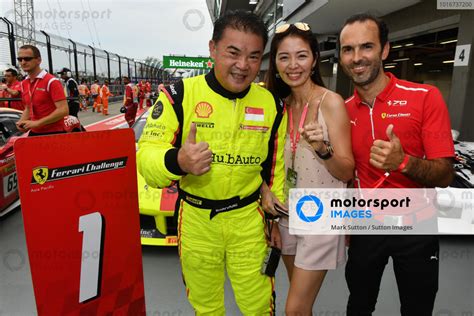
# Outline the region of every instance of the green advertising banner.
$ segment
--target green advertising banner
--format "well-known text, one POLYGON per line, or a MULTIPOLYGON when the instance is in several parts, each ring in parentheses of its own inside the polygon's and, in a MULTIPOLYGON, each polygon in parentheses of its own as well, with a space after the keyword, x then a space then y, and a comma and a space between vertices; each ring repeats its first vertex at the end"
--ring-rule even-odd
POLYGON ((163 67, 166 68, 192 69, 211 69, 214 63, 212 59, 208 57, 196 57, 174 56, 163 56, 163 67))

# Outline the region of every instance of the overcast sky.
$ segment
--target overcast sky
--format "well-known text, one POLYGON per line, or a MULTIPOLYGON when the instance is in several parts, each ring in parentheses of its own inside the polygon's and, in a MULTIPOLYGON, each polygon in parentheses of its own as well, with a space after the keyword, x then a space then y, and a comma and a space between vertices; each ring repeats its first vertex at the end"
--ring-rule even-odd
MULTIPOLYGON (((171 54, 193 56, 208 56, 208 42, 212 34, 212 23, 205 0, 114 0, 34 0, 36 30, 41 30, 68 38, 87 45, 92 45, 125 56, 137 59, 143 59, 148 56, 156 57, 161 60, 163 55, 171 54)), ((13 0, 0 0, 0 15, 14 21, 13 8, 13 0)))

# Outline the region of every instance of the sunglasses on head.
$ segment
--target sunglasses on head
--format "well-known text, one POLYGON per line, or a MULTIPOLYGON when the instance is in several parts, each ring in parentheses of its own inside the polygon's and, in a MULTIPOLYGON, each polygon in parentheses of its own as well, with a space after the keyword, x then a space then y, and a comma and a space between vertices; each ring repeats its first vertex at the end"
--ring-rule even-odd
POLYGON ((28 61, 30 61, 34 59, 35 58, 37 57, 19 57, 17 58, 18 62, 22 62, 23 60, 28 61))
POLYGON ((282 33, 288 30, 291 25, 295 26, 298 29, 302 31, 310 31, 310 27, 307 23, 301 22, 297 22, 293 24, 284 24, 276 28, 275 33, 277 34, 282 33))

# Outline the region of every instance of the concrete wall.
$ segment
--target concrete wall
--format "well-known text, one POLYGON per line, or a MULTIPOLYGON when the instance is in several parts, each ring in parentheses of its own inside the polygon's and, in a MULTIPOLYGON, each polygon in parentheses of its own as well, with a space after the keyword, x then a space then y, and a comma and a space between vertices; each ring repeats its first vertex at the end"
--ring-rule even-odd
POLYGON ((415 79, 414 81, 435 86, 439 89, 442 94, 447 105, 449 100, 451 90, 452 74, 451 72, 429 73, 431 74, 421 73, 417 75, 415 71, 415 79))
POLYGON ((456 10, 437 10, 436 5, 437 1, 433 0, 425 0, 417 4, 406 8, 388 15, 382 17, 389 27, 389 36, 390 40, 396 40, 436 31, 456 26, 459 22, 460 18, 460 11, 456 10))
POLYGON ((455 66, 453 70, 451 90, 448 106, 451 115, 452 127, 460 131, 460 140, 474 141, 474 130, 472 122, 474 118, 474 73, 472 65, 474 60, 473 56, 474 52, 472 47, 474 43, 474 11, 471 10, 462 12, 459 26, 458 37, 458 41, 457 45, 471 45, 470 59, 468 66, 455 66))
MULTIPOLYGON (((474 10, 437 10, 436 1, 426 0, 412 6, 382 17, 388 25, 390 31, 389 40, 398 40, 441 30, 458 27, 458 45, 474 44, 474 10)), ((434 85, 440 89, 447 104, 450 113, 452 128, 461 131, 460 140, 474 141, 474 129, 471 122, 474 118, 474 73, 472 66, 474 52, 472 46, 469 66, 453 67, 452 74, 445 72, 439 73, 421 74, 416 77, 416 81, 434 85)), ((343 73, 339 70, 336 86, 336 91, 345 97, 353 88, 343 73)))

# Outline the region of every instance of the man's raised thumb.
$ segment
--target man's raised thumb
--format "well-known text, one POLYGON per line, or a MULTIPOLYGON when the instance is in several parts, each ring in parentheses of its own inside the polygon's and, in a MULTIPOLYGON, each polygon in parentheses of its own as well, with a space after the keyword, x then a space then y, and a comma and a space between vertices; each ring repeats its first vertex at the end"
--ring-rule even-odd
POLYGON ((187 138, 187 142, 194 144, 196 143, 196 135, 197 131, 196 124, 193 122, 191 125, 189 133, 187 138))
POLYGON ((393 129, 394 128, 393 124, 392 124, 388 125, 388 126, 386 130, 386 134, 390 142, 391 141, 398 139, 398 137, 394 134, 393 129))

